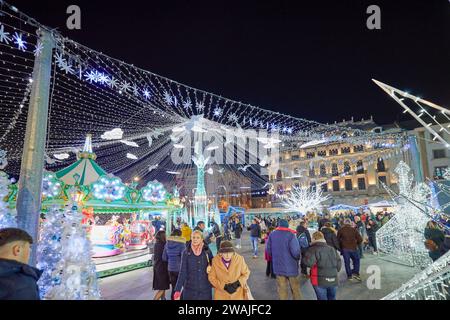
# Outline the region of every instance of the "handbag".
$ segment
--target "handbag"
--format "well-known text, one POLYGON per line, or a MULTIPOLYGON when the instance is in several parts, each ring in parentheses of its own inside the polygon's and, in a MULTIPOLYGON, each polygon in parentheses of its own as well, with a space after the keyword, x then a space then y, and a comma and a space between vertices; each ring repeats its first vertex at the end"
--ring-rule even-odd
POLYGON ((244 291, 244 300, 255 300, 250 290, 250 289, 247 284, 246 284, 243 289, 244 291))

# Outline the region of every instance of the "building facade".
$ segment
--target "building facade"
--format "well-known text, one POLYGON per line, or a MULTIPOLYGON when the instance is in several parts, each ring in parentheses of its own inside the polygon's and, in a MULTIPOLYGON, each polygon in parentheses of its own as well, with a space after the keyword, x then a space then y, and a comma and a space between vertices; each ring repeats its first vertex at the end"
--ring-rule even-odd
MULTIPOLYGON (((347 139, 341 142, 325 143, 304 147, 296 143, 286 143, 281 147, 278 167, 269 167, 269 178, 277 194, 282 194, 289 191, 294 187, 300 187, 321 188, 324 193, 332 195, 326 204, 345 204, 358 206, 372 202, 390 199, 388 194, 382 186, 384 184, 397 191, 397 177, 394 170, 401 159, 409 163, 408 154, 402 146, 388 139, 383 143, 374 143, 370 140, 360 144, 349 143, 347 139)), ((374 132, 382 132, 387 129, 376 125, 371 119, 357 122, 352 121, 337 124, 374 132)), ((277 197, 272 196, 272 206, 282 205, 277 197)), ((402 132, 402 130, 389 128, 386 132, 402 132)))
MULTIPOLYGON (((449 147, 438 140, 434 139, 433 135, 429 131, 422 127, 418 127, 410 131, 410 133, 416 136, 424 178, 426 179, 439 180, 443 179, 444 170, 450 167, 450 151, 449 147)), ((438 132, 447 143, 450 143, 450 135, 443 130, 439 125, 431 126, 434 131, 438 132)), ((450 123, 446 123, 442 125, 445 129, 450 127, 450 123)))

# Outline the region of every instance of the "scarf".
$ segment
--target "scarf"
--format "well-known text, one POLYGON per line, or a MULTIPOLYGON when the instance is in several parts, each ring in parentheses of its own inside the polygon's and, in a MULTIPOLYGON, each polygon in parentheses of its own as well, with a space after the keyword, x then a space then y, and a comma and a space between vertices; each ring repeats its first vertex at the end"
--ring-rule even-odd
POLYGON ((231 260, 227 261, 222 257, 222 261, 226 268, 229 269, 231 262, 231 260))
POLYGON ((193 245, 195 244, 191 243, 191 248, 195 256, 199 256, 201 255, 204 244, 203 240, 199 245, 193 245))

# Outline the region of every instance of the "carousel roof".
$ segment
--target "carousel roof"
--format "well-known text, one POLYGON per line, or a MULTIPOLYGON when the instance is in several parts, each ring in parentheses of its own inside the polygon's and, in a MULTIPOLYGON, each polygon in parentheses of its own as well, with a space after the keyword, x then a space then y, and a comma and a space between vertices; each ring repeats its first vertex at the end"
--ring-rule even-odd
POLYGON ((77 161, 71 165, 55 173, 58 179, 69 185, 89 185, 94 182, 95 182, 102 176, 108 174, 95 162, 96 156, 92 149, 92 139, 89 133, 86 138, 83 150, 77 154, 77 161))

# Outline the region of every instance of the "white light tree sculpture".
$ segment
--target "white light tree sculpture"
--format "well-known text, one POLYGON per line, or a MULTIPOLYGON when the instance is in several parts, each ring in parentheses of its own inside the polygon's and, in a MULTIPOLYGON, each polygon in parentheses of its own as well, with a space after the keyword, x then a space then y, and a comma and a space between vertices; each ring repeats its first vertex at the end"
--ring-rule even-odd
POLYGON ((293 187, 290 193, 282 203, 285 207, 289 209, 300 213, 304 215, 309 211, 320 208, 322 203, 328 199, 329 199, 329 195, 323 195, 323 191, 319 188, 316 188, 316 190, 312 190, 307 187, 293 187))

